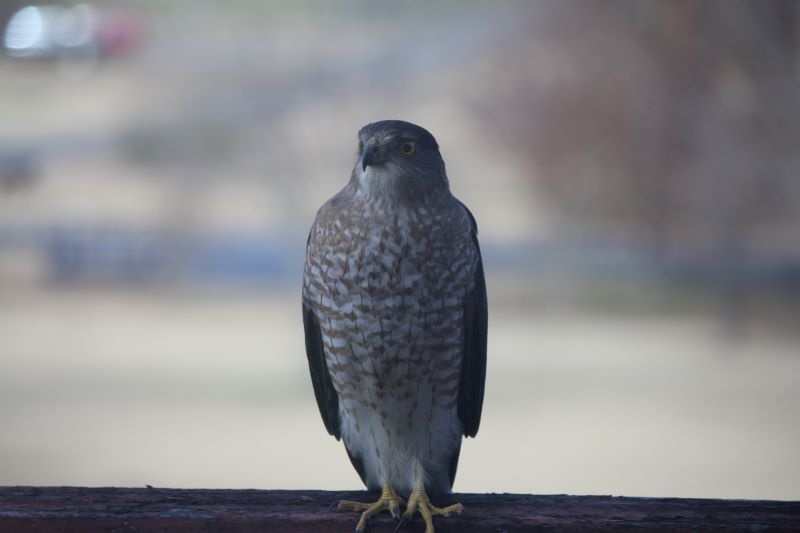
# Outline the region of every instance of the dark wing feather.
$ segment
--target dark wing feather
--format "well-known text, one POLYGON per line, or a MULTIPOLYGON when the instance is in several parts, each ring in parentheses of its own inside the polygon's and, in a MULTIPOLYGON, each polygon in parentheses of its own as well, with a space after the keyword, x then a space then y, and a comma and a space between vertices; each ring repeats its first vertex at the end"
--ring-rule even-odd
POLYGON ((455 480, 458 464, 460 454, 461 444, 460 438, 459 441, 452 453, 451 452, 449 463, 449 474, 450 488, 452 489, 455 480))
MULTIPOLYGON (((363 483, 366 485, 365 467, 363 462, 361 456, 355 455, 350 451, 345 441, 345 448, 352 465, 355 469, 363 483)), ((380 487, 374 487, 377 489, 380 487)))
MULTIPOLYGON (((341 438, 341 434, 338 401, 338 396, 333 385, 324 352, 319 322, 312 309, 304 300, 303 305, 303 318, 306 350, 312 382, 318 407, 324 423, 326 430, 338 440, 341 438)), ((349 458, 362 481, 366 484, 364 464, 360 457, 353 454, 345 443, 345 447, 349 458)), ((306 245, 310 245, 311 233, 306 245)))
POLYGON ((326 430, 338 440, 341 436, 338 403, 338 396, 333 386, 324 353, 320 327, 311 307, 303 301, 303 318, 306 350, 312 382, 317 402, 326 430))
POLYGON ((478 255, 478 264, 475 270, 473 290, 467 296, 464 307, 464 341, 461 373, 458 398, 458 415, 463 427, 464 436, 473 437, 477 434, 480 422, 484 393, 486 371, 488 314, 486 288, 482 260, 477 237, 477 225, 474 218, 467 208, 462 204, 470 218, 472 240, 478 255))

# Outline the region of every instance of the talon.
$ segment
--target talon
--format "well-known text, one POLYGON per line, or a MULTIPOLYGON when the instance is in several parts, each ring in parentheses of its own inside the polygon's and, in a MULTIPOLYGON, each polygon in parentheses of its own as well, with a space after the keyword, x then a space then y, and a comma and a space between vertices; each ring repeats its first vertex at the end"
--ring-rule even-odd
POLYGON ((394 520, 400 520, 401 516, 399 508, 399 504, 395 501, 394 500, 390 502, 389 510, 391 515, 394 520))
POLYGON ((434 533, 433 516, 440 516, 447 517, 454 513, 459 514, 463 511, 463 506, 459 503, 440 508, 433 506, 430 502, 424 488, 420 487, 413 491, 409 498, 407 508, 400 523, 394 532, 397 533, 401 526, 410 520, 414 513, 417 512, 421 515, 425 524, 425 533, 434 533))
POLYGON ((369 508, 369 504, 358 502, 346 500, 342 500, 338 502, 337 510, 350 510, 363 511, 369 508))
POLYGON ((437 515, 447 517, 454 513, 460 515, 463 510, 463 504, 458 503, 442 508, 438 508, 431 506, 434 515, 437 515))
POLYGON ((409 521, 409 517, 403 515, 400 519, 397 525, 394 530, 394 533, 398 533, 403 526, 409 521))
POLYGON ((390 486, 384 487, 380 498, 374 503, 370 504, 346 500, 342 500, 338 502, 338 510, 350 510, 363 511, 356 527, 356 533, 364 533, 368 520, 373 516, 385 510, 389 511, 393 518, 399 518, 399 506, 403 501, 390 486))

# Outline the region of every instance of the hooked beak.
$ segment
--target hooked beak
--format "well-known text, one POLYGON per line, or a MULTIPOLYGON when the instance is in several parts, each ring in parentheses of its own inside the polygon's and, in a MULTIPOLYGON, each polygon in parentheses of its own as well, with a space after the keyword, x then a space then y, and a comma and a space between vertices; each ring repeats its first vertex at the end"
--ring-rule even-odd
POLYGON ((373 144, 366 144, 363 150, 362 157, 362 171, 366 170, 367 166, 374 166, 382 162, 379 156, 379 152, 377 147, 373 144))

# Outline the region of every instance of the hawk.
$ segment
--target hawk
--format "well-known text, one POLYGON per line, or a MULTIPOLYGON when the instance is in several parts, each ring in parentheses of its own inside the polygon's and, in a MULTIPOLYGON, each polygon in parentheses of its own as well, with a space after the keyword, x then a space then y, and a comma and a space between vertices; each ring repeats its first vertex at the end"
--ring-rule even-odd
POLYGON ((355 531, 363 531, 369 518, 386 509, 402 525, 418 511, 426 523, 426 532, 433 533, 432 516, 461 512, 460 503, 439 509, 431 504, 428 495, 449 494, 453 485, 463 436, 474 437, 478 431, 484 394, 487 338, 487 297, 475 219, 465 205, 451 194, 444 164, 435 138, 422 127, 398 119, 369 123, 358 132, 358 158, 347 185, 319 209, 308 238, 303 283, 302 303, 306 350, 316 400, 327 432, 343 442, 352 463, 368 490, 382 490, 380 499, 372 505, 342 500, 338 508, 363 511, 355 531), (399 514, 405 497, 408 503, 401 518, 399 514))

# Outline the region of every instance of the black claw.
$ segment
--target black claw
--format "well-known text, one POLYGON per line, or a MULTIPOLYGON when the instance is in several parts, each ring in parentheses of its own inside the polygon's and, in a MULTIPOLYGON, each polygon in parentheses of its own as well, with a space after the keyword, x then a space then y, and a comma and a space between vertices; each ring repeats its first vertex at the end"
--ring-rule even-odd
POLYGON ((409 521, 409 518, 405 516, 401 516, 400 520, 394 530, 394 533, 398 533, 403 526, 409 521))
POLYGON ((357 527, 355 530, 355 533, 364 533, 364 530, 360 528, 357 527))
POLYGON ((340 501, 333 501, 329 506, 329 510, 334 510, 338 508, 339 502, 340 501))

